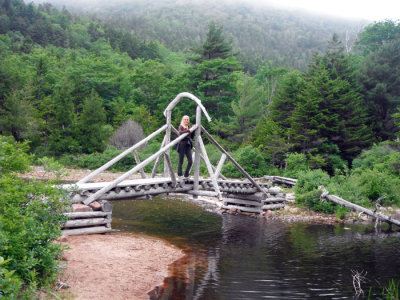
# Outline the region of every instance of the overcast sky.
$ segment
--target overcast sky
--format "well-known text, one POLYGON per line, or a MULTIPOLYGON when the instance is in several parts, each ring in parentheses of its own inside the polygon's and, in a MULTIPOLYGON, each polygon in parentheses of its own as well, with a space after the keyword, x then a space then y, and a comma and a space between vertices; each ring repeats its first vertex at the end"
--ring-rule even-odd
MULTIPOLYGON (((247 2, 255 4, 262 4, 288 8, 294 10, 301 9, 312 13, 325 14, 331 16, 358 19, 364 19, 370 21, 381 21, 386 19, 390 19, 395 21, 400 20, 400 0, 224 0, 228 2, 247 2)), ((84 0, 78 1, 70 1, 75 4, 80 3, 83 5, 88 2, 92 4, 98 3, 123 2, 129 2, 134 0, 84 0)), ((70 0, 25 0, 25 3, 34 2, 38 3, 43 2, 56 3, 64 3, 67 7, 70 0)), ((186 3, 192 1, 199 2, 203 0, 176 0, 174 1, 186 3)))
POLYGON ((308 11, 348 18, 366 19, 372 21, 379 21, 387 19, 396 20, 400 20, 400 0, 251 0, 252 2, 263 3, 273 3, 279 6, 285 6, 294 9, 304 9, 308 11))

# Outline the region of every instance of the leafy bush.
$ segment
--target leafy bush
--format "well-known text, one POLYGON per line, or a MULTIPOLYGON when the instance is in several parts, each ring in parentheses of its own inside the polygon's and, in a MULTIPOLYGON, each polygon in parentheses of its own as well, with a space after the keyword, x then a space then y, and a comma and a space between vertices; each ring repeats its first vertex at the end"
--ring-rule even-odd
POLYGON ((15 142, 15 140, 11 137, 0 136, 0 174, 8 173, 13 171, 22 172, 26 171, 29 167, 32 157, 26 154, 29 148, 28 142, 20 143, 15 142))
MULTIPOLYGON (((78 167, 83 168, 92 169, 92 170, 96 169, 100 167, 124 151, 122 150, 116 150, 114 146, 109 146, 104 152, 100 153, 96 152, 91 154, 84 155, 80 155, 77 159, 77 163, 78 167)), ((126 156, 122 159, 109 168, 110 170, 121 171, 126 171, 130 169, 137 164, 132 154, 126 156)))
POLYGON ((394 175, 399 175, 400 163, 399 164, 400 152, 400 143, 396 142, 383 142, 375 146, 368 150, 363 150, 361 154, 357 158, 353 160, 352 166, 354 171, 359 172, 363 170, 376 168, 381 171, 389 172, 394 175))
MULTIPOLYGON (((246 172, 250 175, 254 177, 260 177, 267 174, 267 170, 265 161, 261 153, 255 148, 251 146, 247 146, 247 147, 239 149, 234 155, 235 160, 239 163, 246 172)), ((225 164, 222 170, 224 175, 228 177, 237 178, 243 177, 240 171, 230 162, 225 164)))
POLYGON ((361 172, 355 172, 348 176, 335 176, 327 188, 331 193, 349 201, 366 207, 374 206, 377 199, 382 196, 386 196, 386 198, 382 200, 381 205, 400 205, 400 178, 391 175, 387 173, 378 171, 374 169, 367 169, 361 172))
POLYGON ((307 158, 305 154, 297 153, 291 153, 287 156, 286 161, 286 167, 284 173, 285 176, 293 178, 297 178, 299 174, 300 173, 308 170, 309 169, 307 163, 307 158))
MULTIPOLYGON (((10 271, 6 268, 6 264, 10 261, 10 259, 6 260, 4 260, 4 258, 0 256, 0 299, 3 299, 3 297, 6 299, 15 299, 19 293, 20 287, 22 283, 20 279, 15 275, 15 271, 10 271)), ((1 242, 1 237, 0 240, 1 242)))
MULTIPOLYGON (((15 285, 21 280, 27 293, 34 291, 37 287, 47 284, 56 278, 58 260, 61 254, 61 246, 52 242, 61 234, 60 225, 66 219, 59 213, 65 209, 63 205, 65 196, 62 191, 44 182, 34 181, 27 182, 17 177, 16 171, 25 170, 28 166, 30 157, 21 150, 21 144, 9 140, 8 145, 1 144, 3 148, 8 150, 2 153, 0 180, 0 254, 7 262, 7 269, 3 268, 3 278, 11 278, 9 272, 15 272, 12 278, 15 285), (17 160, 12 164, 7 164, 12 159, 17 160)), ((5 140, 0 137, 1 142, 5 140)))
POLYGON ((299 172, 298 180, 295 186, 296 202, 317 211, 328 213, 333 213, 335 210, 335 204, 329 201, 322 202, 319 198, 322 192, 317 188, 321 185, 327 186, 330 182, 330 178, 329 175, 321 170, 309 170, 311 171, 299 172))

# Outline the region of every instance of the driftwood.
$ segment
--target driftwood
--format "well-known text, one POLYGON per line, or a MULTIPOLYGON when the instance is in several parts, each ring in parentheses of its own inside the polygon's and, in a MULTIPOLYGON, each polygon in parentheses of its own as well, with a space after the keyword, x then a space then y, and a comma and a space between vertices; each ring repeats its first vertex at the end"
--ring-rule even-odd
POLYGON ((329 195, 329 193, 325 188, 324 186, 320 186, 319 189, 321 189, 323 193, 321 195, 321 200, 326 199, 333 202, 343 206, 345 206, 359 212, 364 213, 377 219, 378 220, 386 222, 390 224, 394 224, 400 227, 400 220, 394 219, 382 213, 377 212, 377 209, 373 210, 365 208, 359 205, 352 203, 334 195, 329 195))

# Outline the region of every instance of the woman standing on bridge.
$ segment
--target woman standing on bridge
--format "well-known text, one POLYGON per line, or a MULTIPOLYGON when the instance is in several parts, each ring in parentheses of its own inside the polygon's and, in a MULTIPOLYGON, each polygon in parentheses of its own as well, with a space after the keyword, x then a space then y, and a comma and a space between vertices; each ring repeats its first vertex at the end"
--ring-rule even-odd
POLYGON ((184 134, 189 132, 190 134, 180 141, 178 145, 177 150, 179 154, 178 173, 178 177, 182 179, 182 167, 185 155, 187 158, 188 164, 187 164, 184 176, 186 180, 189 176, 190 170, 193 162, 192 159, 192 155, 191 150, 193 146, 192 139, 191 141, 192 135, 193 135, 192 130, 189 125, 189 117, 186 115, 182 117, 181 122, 178 129, 180 135, 184 134))

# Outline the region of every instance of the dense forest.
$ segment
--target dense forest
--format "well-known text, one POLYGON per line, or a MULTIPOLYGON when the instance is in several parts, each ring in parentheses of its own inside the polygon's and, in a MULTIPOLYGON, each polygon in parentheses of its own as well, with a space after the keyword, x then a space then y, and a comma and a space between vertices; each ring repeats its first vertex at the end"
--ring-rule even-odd
MULTIPOLYGON (((0 41, 2 56, 0 67, 1 84, 0 89, 0 133, 13 136, 17 141, 29 140, 33 152, 42 155, 61 156, 67 154, 91 153, 104 150, 114 132, 129 119, 141 125, 146 135, 163 123, 162 110, 180 91, 189 91, 201 99, 214 120, 209 126, 211 131, 219 136, 226 147, 230 149, 250 145, 258 149, 269 163, 281 169, 288 153, 306 153, 315 168, 321 167, 332 174, 337 165, 348 165, 356 156, 376 142, 394 139, 398 130, 394 118, 399 102, 398 74, 399 70, 398 54, 400 28, 398 23, 391 21, 370 24, 362 31, 352 52, 348 52, 339 37, 334 33, 329 39, 327 48, 323 53, 315 52, 305 72, 267 63, 259 65, 254 75, 245 73, 232 41, 226 34, 222 25, 212 21, 208 25, 204 39, 188 53, 173 51, 159 41, 142 42, 140 38, 114 26, 88 17, 73 15, 65 8, 60 11, 49 4, 34 5, 15 0, 2 0, 1 10, 0 41)), ((178 108, 184 112, 192 108, 189 103, 178 108)), ((179 120, 179 111, 174 117, 179 120)))
POLYGON ((282 10, 275 7, 241 1, 213 1, 205 0, 199 1, 143 0, 91 1, 73 1, 53 0, 43 2, 49 2, 61 9, 65 4, 71 12, 98 19, 137 36, 144 41, 158 41, 173 51, 181 51, 188 53, 192 47, 196 47, 205 39, 209 22, 214 21, 223 26, 227 38, 232 40, 234 51, 246 72, 255 73, 260 64, 270 63, 275 66, 305 70, 314 52, 322 52, 326 50, 328 42, 333 33, 337 33, 344 42, 347 50, 351 49, 358 34, 366 23, 366 20, 348 20, 337 18, 329 18, 297 11, 282 10))
MULTIPOLYGON (((189 9, 184 3, 179 7, 168 7, 169 0, 152 10, 153 1, 139 2, 107 8, 92 9, 90 14, 78 13, 65 7, 57 8, 49 4, 28 4, 20 0, 0 0, 0 297, 16 298, 21 287, 31 300, 35 290, 55 278, 61 248, 51 243, 59 234, 63 195, 61 191, 39 182, 25 182, 17 177, 33 163, 49 166, 66 166, 96 168, 165 123, 163 111, 169 102, 180 92, 190 92, 200 99, 213 119, 207 128, 252 176, 277 175, 299 178, 295 188, 296 202, 316 210, 343 215, 345 210, 330 203, 319 201, 318 185, 323 185, 332 193, 364 206, 371 206, 375 200, 384 195, 383 205, 400 205, 400 22, 389 20, 368 24, 355 36, 355 25, 319 19, 310 22, 304 16, 280 11, 261 11, 237 6, 227 7, 220 3, 205 7, 203 2, 197 2, 189 9), (196 10, 201 8, 210 14, 205 18, 196 10), (351 31, 353 40, 344 34, 351 31)), ((173 123, 178 125, 183 114, 195 115, 194 103, 182 101, 174 110, 173 123)), ((229 162, 222 171, 228 178, 241 176, 229 162)), ((138 154, 145 156, 159 148, 159 140, 149 145, 138 154)), ((133 157, 118 163, 115 168, 125 170, 135 164, 133 157)), ((212 164, 218 162, 219 154, 206 144, 212 164)))

